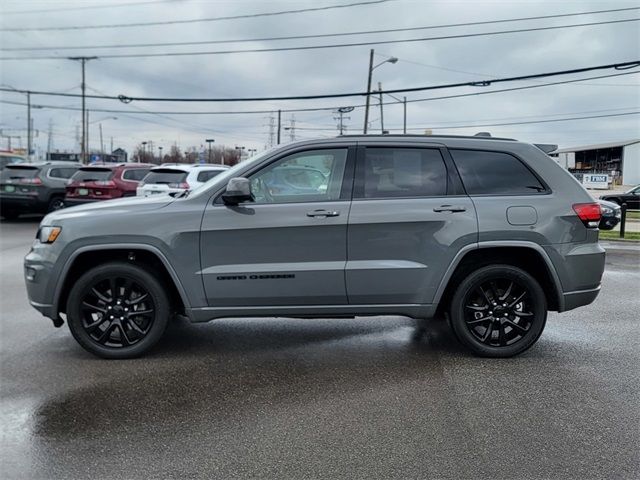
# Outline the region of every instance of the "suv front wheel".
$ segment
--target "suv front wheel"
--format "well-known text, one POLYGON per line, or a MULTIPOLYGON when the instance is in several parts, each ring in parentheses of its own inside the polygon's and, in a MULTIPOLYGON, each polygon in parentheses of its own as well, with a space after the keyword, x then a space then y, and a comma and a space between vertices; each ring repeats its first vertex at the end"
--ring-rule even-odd
POLYGON ((71 332, 80 345, 88 351, 103 358, 121 359, 140 356, 156 344, 164 332, 168 322, 170 307, 165 288, 150 272, 138 266, 121 262, 112 262, 93 268, 79 278, 70 291, 67 303, 67 319, 71 332))
POLYGON ((452 329, 459 340, 476 354, 488 357, 510 357, 525 351, 535 343, 543 331, 547 316, 547 306, 545 294, 536 279, 522 269, 509 265, 493 265, 480 268, 470 274, 461 282, 452 299, 450 310, 450 320, 452 329))

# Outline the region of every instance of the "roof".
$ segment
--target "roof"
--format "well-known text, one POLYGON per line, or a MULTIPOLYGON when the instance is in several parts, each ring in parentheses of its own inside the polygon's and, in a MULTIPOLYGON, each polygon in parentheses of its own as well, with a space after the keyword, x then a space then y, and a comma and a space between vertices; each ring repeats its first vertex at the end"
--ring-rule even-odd
POLYGON ((631 144, 640 143, 640 138, 637 138, 628 140, 589 145, 572 147, 567 147, 558 149, 553 152, 554 154, 559 153, 563 153, 581 151, 611 148, 626 146, 631 144))
POLYGON ((422 139, 439 138, 468 139, 479 140, 498 140, 517 141, 516 139, 499 137, 494 137, 482 134, 478 134, 473 136, 453 135, 442 135, 434 134, 430 135, 420 134, 349 134, 336 137, 337 138, 345 138, 343 137, 351 138, 360 137, 364 139, 377 138, 418 138, 422 139))

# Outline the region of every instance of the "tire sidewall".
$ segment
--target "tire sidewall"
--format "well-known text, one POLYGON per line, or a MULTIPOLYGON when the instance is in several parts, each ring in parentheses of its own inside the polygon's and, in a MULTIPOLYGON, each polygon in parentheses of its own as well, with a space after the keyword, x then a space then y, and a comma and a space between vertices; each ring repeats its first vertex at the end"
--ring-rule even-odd
POLYGON ((508 265, 493 265, 481 268, 468 275, 460 284, 452 299, 450 311, 450 323, 455 335, 459 341, 469 348, 477 355, 489 357, 510 357, 523 352, 529 348, 537 341, 545 327, 547 315, 547 304, 544 292, 538 282, 527 272, 519 268, 508 265), (511 278, 523 284, 528 290, 533 305, 534 315, 530 331, 521 339, 512 345, 501 347, 494 347, 483 344, 473 335, 467 326, 464 317, 465 299, 468 294, 480 284, 498 274, 503 278, 511 278))
POLYGON ((65 208, 64 199, 63 197, 54 197, 50 199, 47 209, 47 213, 53 212, 65 208), (57 208, 54 208, 57 202, 61 202, 61 206, 57 208))
POLYGON ((121 359, 137 357, 145 353, 155 345, 161 338, 168 324, 170 305, 168 301, 165 288, 150 272, 136 265, 118 262, 113 262, 96 267, 83 274, 74 284, 69 294, 67 302, 67 323, 74 338, 87 351, 103 358, 114 359, 121 359), (156 313, 151 329, 141 341, 129 347, 116 348, 103 346, 94 341, 85 330, 82 324, 82 317, 80 305, 84 296, 96 282, 114 275, 124 278, 129 278, 144 286, 153 301, 156 313))

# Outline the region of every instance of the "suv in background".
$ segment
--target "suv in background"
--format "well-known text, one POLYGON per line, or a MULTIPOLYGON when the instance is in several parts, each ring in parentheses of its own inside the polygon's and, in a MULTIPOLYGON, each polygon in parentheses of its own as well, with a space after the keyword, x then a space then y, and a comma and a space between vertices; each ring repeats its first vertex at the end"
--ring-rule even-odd
POLYGON ((2 216, 6 219, 13 219, 23 214, 51 212, 63 208, 66 183, 71 176, 80 168, 80 164, 65 162, 47 162, 43 163, 19 163, 7 165, 0 173, 0 209, 2 216))
POLYGON ((24 157, 13 153, 7 152, 0 152, 0 171, 7 165, 12 164, 27 163, 27 159, 24 157))
POLYGON ((265 152, 226 171, 187 195, 115 200, 99 207, 87 205, 50 214, 42 221, 37 238, 24 262, 29 302, 59 327, 65 318, 74 337, 86 350, 105 358, 127 358, 143 354, 160 339, 173 312, 197 323, 225 317, 350 317, 368 315, 402 315, 417 318, 447 317, 457 338, 475 354, 507 358, 529 349, 542 334, 549 310, 561 312, 589 304, 598 296, 606 254, 598 242, 600 208, 578 181, 536 146, 508 139, 477 137, 368 135, 349 136, 293 143, 265 152), (271 184, 276 172, 300 166, 321 171, 325 183, 310 175, 305 185, 299 178, 284 191, 276 192, 271 184))
POLYGON ((137 192, 137 196, 147 196, 156 194, 177 193, 195 189, 229 168, 228 166, 207 164, 177 164, 175 165, 165 165, 153 168, 149 173, 142 181, 138 187, 137 192))
POLYGON ((141 163, 120 163, 118 164, 95 164, 81 167, 72 177, 66 187, 65 205, 69 206, 136 195, 136 190, 140 182, 149 172, 153 165, 141 163))

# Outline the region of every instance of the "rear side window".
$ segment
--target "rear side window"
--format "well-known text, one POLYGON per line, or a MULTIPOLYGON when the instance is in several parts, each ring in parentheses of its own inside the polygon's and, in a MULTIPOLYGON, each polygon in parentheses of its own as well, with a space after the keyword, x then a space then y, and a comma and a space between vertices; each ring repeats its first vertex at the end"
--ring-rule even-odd
POLYGON ((526 195, 545 192, 545 188, 532 172, 517 158, 509 154, 497 152, 469 150, 460 150, 452 149, 451 152, 468 195, 526 195))
POLYGON ((366 148, 365 156, 362 171, 362 186, 355 195, 360 198, 388 198, 445 196, 447 189, 447 171, 440 151, 436 149, 416 148, 366 148))
POLYGON ((206 182, 212 178, 213 178, 222 172, 221 170, 212 170, 208 171, 203 171, 198 173, 197 180, 199 182, 206 182))
POLYGON ((52 168, 49 172, 49 176, 53 178, 68 179, 72 177, 74 175, 77 170, 77 168, 52 168))
POLYGON ((80 168, 73 176, 73 181, 85 182, 100 181, 106 181, 111 179, 114 173, 112 169, 102 168, 88 167, 80 168))
POLYGON ((122 178, 126 180, 135 181, 139 182, 149 173, 149 169, 141 168, 134 168, 123 171, 122 178))
POLYGON ((40 171, 40 167, 29 166, 9 165, 4 168, 1 174, 3 179, 13 179, 30 178, 34 178, 38 175, 40 171))
POLYGON ((184 182, 187 176, 187 172, 179 170, 171 169, 157 169, 149 172, 147 176, 144 177, 144 184, 164 184, 179 183, 184 182))

